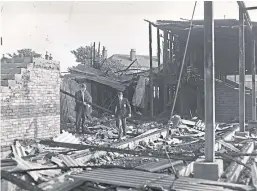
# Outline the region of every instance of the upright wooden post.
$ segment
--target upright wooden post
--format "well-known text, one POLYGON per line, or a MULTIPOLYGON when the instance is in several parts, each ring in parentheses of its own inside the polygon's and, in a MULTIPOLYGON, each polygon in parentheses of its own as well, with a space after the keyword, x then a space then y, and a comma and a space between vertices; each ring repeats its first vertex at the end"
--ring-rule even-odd
POLYGON ((93 46, 91 42, 91 67, 93 67, 93 46))
POLYGON ((95 43, 94 41, 93 48, 93 66, 95 69, 95 43))
POLYGON ((170 46, 169 45, 170 49, 170 67, 172 65, 173 55, 173 47, 172 49, 173 43, 173 36, 170 32, 169 36, 169 40, 170 46))
POLYGON ((150 67, 150 110, 151 118, 155 117, 154 116, 153 99, 153 79, 152 64, 152 27, 150 22, 149 24, 149 51, 150 67))
POLYGON ((245 48, 244 29, 244 17, 243 10, 239 7, 239 48, 239 116, 240 132, 245 132, 245 48))
POLYGON ((161 65, 160 61, 161 63, 160 58, 160 50, 161 52, 160 45, 160 29, 157 28, 157 49, 158 63, 158 73, 160 73, 160 63, 161 65))
POLYGON ((164 82, 164 100, 163 98, 164 104, 164 111, 165 111, 167 103, 167 99, 168 101, 167 97, 168 93, 167 92, 167 72, 168 56, 167 52, 168 48, 168 33, 165 29, 164 31, 164 39, 163 54, 163 66, 164 82))
POLYGON ((256 121, 256 83, 255 85, 256 81, 255 77, 256 75, 256 70, 255 55, 256 57, 255 52, 256 54, 255 50, 256 50, 255 48, 256 44, 255 44, 256 42, 254 38, 252 41, 252 48, 251 46, 252 54, 252 60, 251 58, 252 62, 252 120, 255 121, 256 121))
POLYGON ((215 160, 215 152, 214 148, 215 142, 215 77, 214 48, 214 32, 213 9, 213 2, 211 1, 205 1, 204 4, 204 77, 205 99, 205 121, 206 125, 205 132, 205 158, 206 162, 214 162, 215 160))

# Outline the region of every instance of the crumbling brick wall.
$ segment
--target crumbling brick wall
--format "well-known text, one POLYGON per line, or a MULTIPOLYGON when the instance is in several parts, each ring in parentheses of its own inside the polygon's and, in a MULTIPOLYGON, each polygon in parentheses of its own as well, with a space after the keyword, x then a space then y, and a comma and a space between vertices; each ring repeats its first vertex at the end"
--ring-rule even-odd
MULTIPOLYGON (((239 116, 239 93, 238 89, 235 89, 226 85, 226 84, 221 82, 217 82, 215 83, 216 89, 216 117, 216 121, 221 122, 227 122, 233 120, 237 120, 238 122, 239 116)), ((251 99, 252 99, 250 94, 246 94, 245 99, 245 114, 246 120, 251 120, 252 116, 252 112, 251 103, 252 103, 251 99)))
MULTIPOLYGON (((20 74, 15 74, 15 80, 9 80, 8 86, 1 86, 1 146, 10 145, 15 139, 32 138, 40 138, 51 137, 60 133, 60 63, 52 60, 45 60, 40 58, 36 58, 31 61, 33 62, 26 63, 26 67, 22 69, 20 74)), ((1 63, 1 67, 4 64, 9 64, 7 63, 1 63)))

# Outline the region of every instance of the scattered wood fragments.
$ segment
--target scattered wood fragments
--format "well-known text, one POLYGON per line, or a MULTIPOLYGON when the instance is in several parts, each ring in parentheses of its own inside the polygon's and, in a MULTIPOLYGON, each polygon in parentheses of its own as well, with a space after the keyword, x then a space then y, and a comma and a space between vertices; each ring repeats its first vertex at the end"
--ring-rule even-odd
MULTIPOLYGON (((116 185, 116 184, 105 185, 93 182, 86 182, 73 176, 79 173, 83 173, 97 169, 100 167, 112 170, 114 167, 122 169, 126 171, 130 170, 139 169, 141 174, 143 171, 156 172, 160 172, 165 175, 174 173, 169 169, 174 166, 176 171, 182 176, 192 176, 192 165, 197 158, 204 155, 204 123, 196 118, 193 120, 186 120, 182 119, 180 124, 175 129, 155 122, 151 122, 140 124, 129 124, 129 132, 127 137, 123 140, 118 140, 117 135, 118 131, 115 127, 115 121, 107 117, 87 123, 88 132, 85 134, 78 134, 72 133, 72 129, 63 130, 61 134, 52 139, 36 141, 33 144, 25 141, 15 141, 11 148, 13 152, 8 159, 1 160, 1 168, 21 179, 25 174, 31 181, 39 185, 39 189, 52 191, 87 190, 99 190, 106 189, 117 190, 132 189, 130 188, 125 188, 123 184, 116 185), (169 135, 166 139, 167 131, 169 129, 169 135), (167 154, 171 158, 171 160, 167 159, 167 154), (167 146, 167 153, 165 150, 167 146)), ((248 167, 243 160, 246 156, 240 156, 246 153, 241 147, 245 147, 250 141, 246 141, 236 144, 231 141, 233 136, 229 135, 238 128, 230 124, 226 125, 222 124, 216 127, 217 140, 215 146, 217 153, 217 157, 226 156, 225 159, 236 165, 248 167)), ((152 185, 144 184, 149 188, 159 189, 160 188, 152 185)), ((246 190, 239 186, 236 190, 246 190)), ((67 126, 75 128, 73 124, 67 126)), ((216 186, 215 189, 218 190, 221 188, 216 186)), ((206 191, 208 186, 203 186, 206 191)), ((116 176, 123 176, 121 173, 116 176)), ((176 183, 179 187, 181 183, 176 183)), ((139 188, 133 188, 135 191, 139 188)), ((235 167, 229 170, 232 171, 235 167)), ((249 152, 248 155, 253 154, 249 152)))

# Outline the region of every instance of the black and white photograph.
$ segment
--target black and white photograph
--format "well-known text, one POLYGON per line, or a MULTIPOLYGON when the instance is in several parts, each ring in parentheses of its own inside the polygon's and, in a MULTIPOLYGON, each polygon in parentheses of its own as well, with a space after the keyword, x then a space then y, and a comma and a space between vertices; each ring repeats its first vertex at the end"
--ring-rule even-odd
POLYGON ((257 191, 257 73, 257 1, 85 1, 14 1, 0 0, 1 113, 0 118, 1 184, 0 190, 5 191, 192 191, 257 191))

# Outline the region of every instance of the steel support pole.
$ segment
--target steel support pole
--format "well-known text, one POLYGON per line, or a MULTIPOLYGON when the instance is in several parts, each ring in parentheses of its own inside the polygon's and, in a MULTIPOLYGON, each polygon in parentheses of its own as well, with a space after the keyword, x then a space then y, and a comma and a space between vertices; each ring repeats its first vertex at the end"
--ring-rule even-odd
POLYGON ((208 162, 214 162, 215 160, 215 148, 214 150, 215 142, 215 74, 214 51, 214 31, 213 8, 213 2, 211 1, 205 1, 204 4, 204 71, 205 105, 205 121, 206 125, 205 132, 205 161, 208 162))
POLYGON ((252 41, 252 48, 251 46, 252 54, 252 60, 251 58, 252 64, 252 120, 255 121, 256 121, 256 80, 255 78, 256 74, 256 70, 255 55, 256 57, 255 52, 256 54, 255 48, 256 44, 255 44, 256 42, 254 38, 252 41))
POLYGON ((161 51, 160 46, 160 29, 157 28, 157 52, 158 56, 157 54, 158 58, 158 73, 160 73, 160 67, 161 63, 160 56, 161 55, 160 52, 161 51))
POLYGON ((149 25, 149 51, 150 67, 150 113, 152 120, 154 116, 153 99, 153 93, 154 95, 153 88, 153 79, 152 64, 152 27, 150 22, 149 25))
POLYGON ((245 132, 245 48, 244 29, 244 14, 242 8, 239 7, 239 48, 239 116, 240 132, 245 132))

